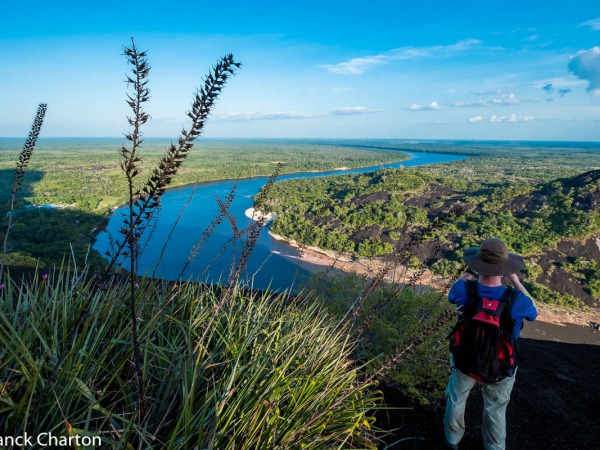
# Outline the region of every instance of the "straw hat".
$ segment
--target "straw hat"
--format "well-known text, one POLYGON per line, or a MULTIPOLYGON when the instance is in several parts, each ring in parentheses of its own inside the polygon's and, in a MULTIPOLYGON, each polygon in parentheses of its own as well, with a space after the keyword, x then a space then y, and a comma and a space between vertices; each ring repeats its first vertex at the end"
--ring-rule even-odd
POLYGON ((522 268, 524 264, 523 258, 516 254, 509 252, 504 242, 497 238, 490 238, 483 241, 479 247, 472 247, 465 250, 463 258, 465 262, 471 269, 480 274, 494 276, 501 276, 519 272, 522 268))

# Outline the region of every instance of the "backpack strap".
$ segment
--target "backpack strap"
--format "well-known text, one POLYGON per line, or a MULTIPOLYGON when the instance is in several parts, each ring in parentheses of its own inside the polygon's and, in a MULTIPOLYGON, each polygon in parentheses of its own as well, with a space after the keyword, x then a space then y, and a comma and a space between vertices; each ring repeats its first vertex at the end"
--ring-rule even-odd
MULTIPOLYGON (((506 287, 506 291, 501 300, 506 302, 506 308, 509 315, 509 320, 510 326, 508 331, 513 334, 516 321, 512 316, 512 308, 520 292, 516 289, 511 287, 506 287)), ((518 345, 518 341, 515 339, 514 345, 514 349, 515 361, 523 362, 523 358, 518 345)))
POLYGON ((519 293, 519 291, 514 288, 510 287, 507 286, 504 294, 501 300, 506 302, 510 312, 511 311, 514 304, 519 293))
POLYGON ((458 329, 465 318, 470 317, 471 314, 476 307, 479 300, 477 282, 473 280, 465 280, 467 299, 466 301, 458 311, 458 319, 456 323, 446 338, 446 339, 450 339, 458 329))
POLYGON ((519 293, 516 289, 510 287, 506 287, 506 289, 503 295, 500 300, 506 304, 505 310, 507 311, 509 320, 510 320, 511 328, 514 327, 515 322, 512 316, 512 309, 519 293))
POLYGON ((462 308, 461 313, 462 317, 467 317, 473 315, 474 311, 481 299, 480 294, 479 296, 477 281, 475 280, 466 280, 465 283, 467 299, 462 308))
POLYGON ((467 302, 472 302, 477 301, 479 300, 479 296, 477 282, 476 280, 466 280, 465 282, 467 298, 467 302))

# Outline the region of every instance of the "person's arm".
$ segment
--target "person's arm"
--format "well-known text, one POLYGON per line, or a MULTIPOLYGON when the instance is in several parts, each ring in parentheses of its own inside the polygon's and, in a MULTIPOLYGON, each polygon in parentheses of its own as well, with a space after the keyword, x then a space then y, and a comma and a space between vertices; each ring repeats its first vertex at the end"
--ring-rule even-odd
POLYGON ((463 275, 459 278, 465 281, 471 280, 474 279, 477 274, 471 268, 467 268, 467 269, 463 275))
POLYGON ((536 301, 533 296, 532 297, 523 285, 516 274, 511 274, 507 276, 513 284, 516 289, 524 293, 528 297, 532 300, 533 306, 537 308, 536 301))

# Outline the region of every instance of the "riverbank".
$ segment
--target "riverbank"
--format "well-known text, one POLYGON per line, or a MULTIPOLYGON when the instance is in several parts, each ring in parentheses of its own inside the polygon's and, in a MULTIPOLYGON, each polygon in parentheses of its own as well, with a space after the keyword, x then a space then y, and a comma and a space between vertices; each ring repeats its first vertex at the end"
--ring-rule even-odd
MULTIPOLYGON (((277 241, 284 243, 298 250, 300 255, 290 257, 298 260, 300 266, 313 273, 331 268, 335 270, 340 270, 355 273, 359 275, 369 277, 374 276, 382 270, 386 270, 386 263, 383 259, 377 258, 354 258, 347 254, 322 249, 315 247, 301 245, 296 240, 287 240, 286 238, 269 231, 269 236, 277 241)), ((388 267, 384 281, 392 283, 400 283, 406 280, 408 272, 405 266, 397 265, 394 267, 388 267)), ((417 284, 428 284, 431 280, 431 274, 428 270, 417 282, 417 284)))
MULTIPOLYGON (((592 329, 590 322, 600 322, 600 309, 594 308, 583 310, 566 309, 538 302, 538 317, 534 323, 527 323, 522 335, 529 338, 563 342, 567 343, 600 345, 600 334, 592 329)), ((385 268, 385 262, 379 258, 364 258, 354 259, 349 255, 325 250, 315 247, 302 246, 294 240, 288 240, 269 231, 269 235, 275 239, 299 250, 299 265, 313 272, 330 269, 345 271, 368 277, 373 276, 385 268)), ((442 289, 448 285, 449 279, 434 276, 429 270, 425 270, 417 280, 415 284, 442 289)), ((403 266, 390 267, 385 282, 398 283, 406 282, 414 272, 403 266)))

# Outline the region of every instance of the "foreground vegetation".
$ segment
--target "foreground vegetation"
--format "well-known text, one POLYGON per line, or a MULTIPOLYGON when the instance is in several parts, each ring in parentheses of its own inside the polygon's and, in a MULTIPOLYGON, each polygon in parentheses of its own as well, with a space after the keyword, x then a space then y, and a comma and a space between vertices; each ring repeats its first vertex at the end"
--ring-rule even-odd
POLYGON ((357 343, 348 339, 347 329, 314 304, 288 302, 286 298, 240 292, 227 296, 198 285, 171 286, 140 279, 139 300, 139 340, 143 357, 143 404, 139 405, 133 376, 131 343, 126 284, 114 282, 102 290, 94 290, 93 283, 74 278, 68 271, 44 273, 25 285, 8 279, 0 293, 0 381, 0 434, 13 437, 24 431, 33 436, 45 431, 58 436, 100 436, 104 448, 216 448, 220 449, 261 448, 365 448, 370 439, 373 420, 368 413, 376 406, 379 395, 370 389, 374 383, 361 380, 359 367, 349 363, 357 343), (87 305, 86 317, 74 336, 69 335, 83 306, 87 305), (58 356, 66 352, 61 368, 50 381, 58 356))
MULTIPOLYGON (((365 362, 365 372, 381 381, 382 385, 399 392, 406 403, 439 407, 443 400, 443 394, 449 372, 448 361, 448 343, 446 337, 455 319, 454 308, 446 302, 445 290, 439 291, 432 289, 416 289, 412 286, 403 288, 391 283, 380 283, 359 308, 353 319, 354 329, 361 336, 352 358, 365 362)), ((313 276, 307 289, 311 294, 312 301, 318 302, 334 317, 343 318, 351 310, 356 299, 360 297, 365 285, 365 277, 347 272, 327 273, 321 272, 313 276)))

